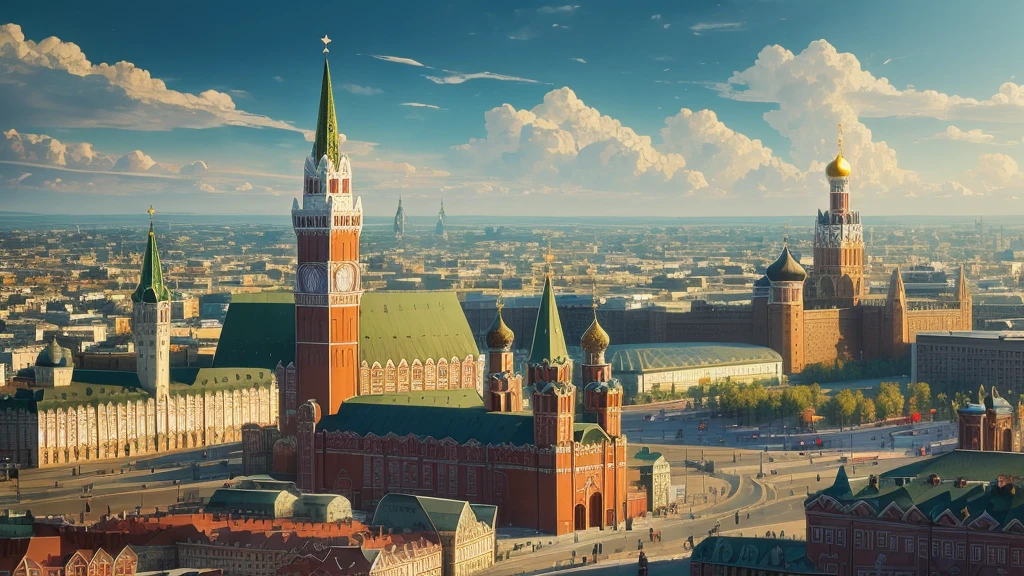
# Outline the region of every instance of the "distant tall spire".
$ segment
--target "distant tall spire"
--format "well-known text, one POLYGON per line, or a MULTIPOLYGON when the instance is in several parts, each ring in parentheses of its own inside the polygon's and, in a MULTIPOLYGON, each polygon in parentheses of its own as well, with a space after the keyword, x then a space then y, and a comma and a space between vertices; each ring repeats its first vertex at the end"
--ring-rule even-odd
MULTIPOLYGON (((328 62, 325 56, 317 125, 312 154, 314 162, 318 163, 325 154, 337 169, 340 163, 340 145, 335 106, 328 62)), ((326 51, 326 43, 330 41, 325 35, 325 53, 326 51)))
POLYGON ((394 222, 394 232, 399 240, 405 235, 406 215, 402 203, 402 197, 400 196, 397 210, 394 222))
POLYGON ((906 293, 904 283, 902 279, 901 271, 899 267, 895 267, 891 276, 887 301, 891 305, 899 304, 903 306, 906 302, 906 293))
POLYGON ((971 300, 970 288, 966 276, 965 265, 961 264, 959 268, 959 272, 957 280, 957 296, 960 301, 966 302, 971 300))
POLYGON ((441 206, 438 215, 438 219, 435 228, 435 235, 443 237, 445 239, 447 239, 447 235, 446 214, 444 209, 443 198, 442 196, 441 202, 441 206))

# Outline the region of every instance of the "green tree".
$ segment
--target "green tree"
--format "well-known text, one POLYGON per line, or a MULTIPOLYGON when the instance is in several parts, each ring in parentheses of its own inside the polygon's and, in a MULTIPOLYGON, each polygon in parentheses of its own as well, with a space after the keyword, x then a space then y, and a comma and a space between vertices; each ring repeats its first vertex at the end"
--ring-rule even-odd
POLYGON ((857 409, 858 415, 862 424, 871 423, 876 420, 876 411, 875 402, 869 398, 862 397, 859 402, 857 409))
POLYGON ((931 393, 930 386, 926 383, 921 382, 911 385, 908 391, 908 395, 911 399, 916 411, 924 413, 931 409, 931 393))
POLYGON ((950 410, 950 406, 948 398, 946 394, 941 392, 936 395, 936 418, 946 420, 949 416, 950 410))
POLYGON ((834 397, 836 413, 840 421, 840 430, 842 430, 844 424, 850 424, 857 407, 856 399, 853 393, 848 389, 844 389, 834 397))
POLYGON ((878 417, 883 420, 900 416, 902 414, 904 405, 906 401, 898 383, 892 382, 883 382, 879 384, 879 389, 875 401, 878 417))
POLYGON ((815 383, 809 387, 809 391, 811 402, 811 406, 815 408, 822 406, 827 399, 826 395, 823 393, 819 384, 815 383))

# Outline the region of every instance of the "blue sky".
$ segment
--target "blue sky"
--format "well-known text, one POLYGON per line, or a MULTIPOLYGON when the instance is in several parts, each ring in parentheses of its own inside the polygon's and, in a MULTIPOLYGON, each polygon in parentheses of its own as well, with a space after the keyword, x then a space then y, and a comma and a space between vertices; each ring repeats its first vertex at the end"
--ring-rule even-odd
POLYGON ((15 3, 0 12, 0 195, 10 210, 111 213, 140 211, 153 202, 169 212, 285 213, 298 189, 318 102, 324 33, 332 37, 330 59, 339 119, 364 207, 372 215, 392 214, 400 193, 410 213, 432 214, 444 195, 449 214, 643 215, 810 214, 827 203, 823 167, 836 153, 836 123, 844 123, 846 155, 853 165, 854 206, 870 214, 1024 213, 1024 85, 1024 49, 1015 26, 1024 16, 1024 4, 1015 1, 957 2, 664 1, 466 2, 328 2, 306 8, 270 2, 81 3, 15 3))

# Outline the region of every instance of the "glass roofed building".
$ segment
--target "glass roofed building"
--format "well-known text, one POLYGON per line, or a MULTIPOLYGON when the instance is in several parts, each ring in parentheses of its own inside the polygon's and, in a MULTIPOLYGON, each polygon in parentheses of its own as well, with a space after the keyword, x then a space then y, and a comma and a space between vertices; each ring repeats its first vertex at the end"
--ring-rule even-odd
POLYGON ((767 347, 738 343, 712 343, 691 342, 687 343, 634 344, 610 346, 607 354, 613 371, 622 385, 625 397, 629 400, 638 394, 656 391, 684 391, 706 379, 712 382, 728 378, 737 381, 749 381, 761 379, 781 379, 783 375, 782 357, 775 351, 767 347))

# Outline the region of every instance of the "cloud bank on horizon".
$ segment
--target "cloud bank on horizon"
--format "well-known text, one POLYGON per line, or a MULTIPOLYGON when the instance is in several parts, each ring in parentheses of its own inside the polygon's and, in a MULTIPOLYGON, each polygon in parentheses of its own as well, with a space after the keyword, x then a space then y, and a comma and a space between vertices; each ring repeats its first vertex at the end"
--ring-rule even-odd
MULTIPOLYGON (((587 103, 592 91, 603 104, 614 100, 592 89, 582 93, 550 74, 463 72, 431 66, 438 58, 364 54, 363 60, 374 63, 379 80, 335 81, 335 100, 342 91, 368 102, 393 97, 392 108, 406 107, 407 116, 396 116, 395 122, 445 121, 456 114, 476 129, 444 132, 422 151, 399 138, 369 142, 342 138, 342 149, 352 156, 360 189, 433 200, 443 192, 462 213, 487 213, 489 205, 525 209, 552 203, 602 205, 598 200, 628 198, 635 209, 657 214, 724 213, 762 214, 773 198, 799 201, 784 213, 809 212, 828 190, 821 172, 836 152, 836 126, 842 124, 844 156, 851 162, 857 201, 891 202, 900 206, 962 213, 962 207, 985 201, 1005 212, 1019 211, 1024 177, 1014 156, 1024 141, 1024 85, 1004 80, 986 97, 973 97, 908 86, 901 88, 869 71, 857 56, 820 39, 795 52, 779 44, 768 44, 731 75, 700 82, 667 79, 680 62, 646 79, 636 69, 619 74, 639 90, 649 82, 711 91, 729 115, 710 107, 665 107, 657 124, 616 118, 587 103), (904 160, 905 150, 877 137, 870 126, 882 120, 936 122, 945 127, 922 133, 919 140, 946 146, 965 146, 960 169, 942 172, 904 160), (534 90, 511 104, 472 107, 454 99, 453 92, 501 90, 503 86, 521 86, 534 90), (777 144, 776 150, 733 123, 740 109, 752 110, 777 144), (419 88, 429 101, 394 87, 394 76, 419 88)), ((313 118, 296 124, 250 98, 251 90, 233 90, 217 85, 195 92, 168 88, 167 81, 128 61, 93 64, 75 42, 51 36, 35 42, 16 23, 0 25, 0 167, 0 192, 31 188, 90 195, 109 211, 119 196, 244 197, 268 212, 299 189, 301 159, 307 153, 313 118), (248 155, 218 158, 216 151, 169 150, 164 145, 151 155, 131 142, 148 132, 193 130, 185 136, 199 142, 209 133, 230 129, 273 131, 275 143, 244 142, 248 155), (104 136, 106 145, 90 142, 92 135, 104 136), (260 159, 271 156, 287 158, 274 164, 260 159), (118 145, 110 144, 109 130, 118 134, 118 145)), ((727 36, 747 32, 751 25, 739 20, 702 20, 678 26, 693 33, 727 36)), ((550 58, 584 71, 595 67, 595 57, 575 49, 570 54, 552 53, 550 58)), ((582 7, 568 4, 533 10, 530 18, 579 17, 582 7)), ((669 16, 653 14, 642 19, 666 35, 669 16)), ((277 86, 297 81, 267 70, 268 85, 277 86)), ((674 58, 650 54, 645 58, 660 63, 674 58)), ((889 71, 905 55, 883 61, 889 71)), ((620 103, 616 116, 634 112, 620 103)), ((375 212, 385 214, 394 207, 382 204, 375 212)), ((533 36, 513 46, 536 42, 533 36)), ((319 78, 301 80, 319 86, 319 78)))

